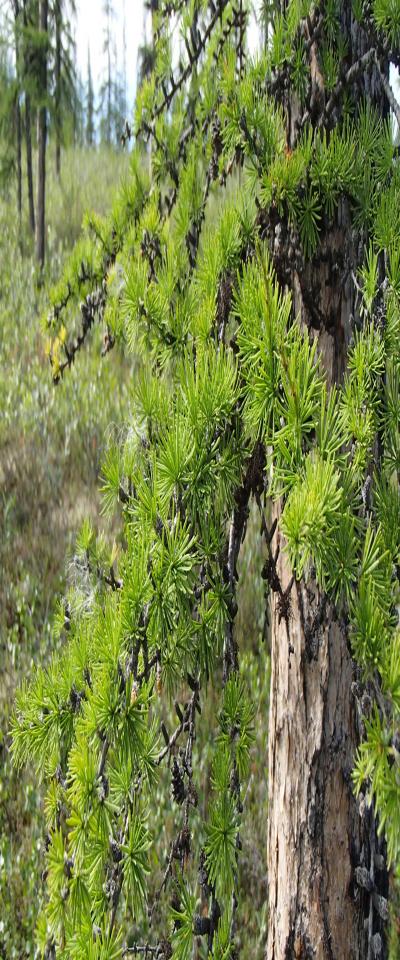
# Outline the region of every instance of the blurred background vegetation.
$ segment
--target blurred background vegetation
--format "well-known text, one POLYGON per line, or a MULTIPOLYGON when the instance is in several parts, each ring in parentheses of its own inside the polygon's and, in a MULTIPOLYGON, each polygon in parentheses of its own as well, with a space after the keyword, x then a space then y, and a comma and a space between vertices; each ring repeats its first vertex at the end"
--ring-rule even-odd
POLYGON ((127 165, 127 158, 104 147, 98 151, 66 150, 62 180, 48 176, 48 263, 45 276, 39 276, 28 231, 23 231, 22 245, 15 212, 15 184, 11 181, 0 203, 0 348, 1 358, 0 391, 0 860, 0 957, 34 956, 33 935, 40 893, 40 855, 42 842, 41 793, 31 770, 17 777, 13 771, 8 753, 7 728, 16 685, 52 652, 51 623, 57 601, 64 588, 68 556, 72 551, 77 532, 84 517, 99 518, 98 478, 102 452, 111 424, 122 421, 129 387, 130 371, 116 351, 105 360, 101 359, 101 331, 94 331, 92 348, 84 352, 78 365, 57 387, 53 385, 39 316, 46 310, 46 282, 58 277, 64 257, 77 237, 86 206, 103 214, 127 165))

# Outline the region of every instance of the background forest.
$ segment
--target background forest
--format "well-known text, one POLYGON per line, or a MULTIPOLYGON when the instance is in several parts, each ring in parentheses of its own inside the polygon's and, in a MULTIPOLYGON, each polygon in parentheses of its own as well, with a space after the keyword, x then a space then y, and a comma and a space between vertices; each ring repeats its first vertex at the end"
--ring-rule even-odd
MULTIPOLYGON (((49 663, 56 646, 52 627, 60 599, 70 586, 86 576, 77 538, 85 520, 99 525, 101 465, 109 445, 123 430, 135 369, 115 350, 103 357, 102 331, 95 330, 93 346, 55 387, 52 379, 45 330, 49 288, 59 278, 66 260, 80 234, 85 214, 106 215, 111 208, 114 192, 129 174, 130 158, 124 140, 127 105, 126 50, 117 48, 122 70, 117 72, 113 8, 108 0, 103 5, 104 38, 103 79, 95 90, 89 52, 86 77, 77 73, 75 43, 75 3, 56 0, 48 6, 50 44, 47 49, 46 89, 41 88, 41 39, 38 27, 39 9, 36 0, 15 0, 0 7, 0 518, 0 957, 4 960, 35 956, 35 930, 44 892, 40 880, 45 840, 42 791, 31 767, 18 774, 11 763, 9 726, 15 691, 36 665, 49 663), (38 182, 38 113, 45 102, 47 124, 45 239, 45 267, 38 265, 35 237, 38 182)), ((237 626, 248 655, 244 664, 259 716, 250 785, 246 802, 251 814, 244 837, 246 897, 242 906, 244 956, 262 958, 265 933, 266 873, 266 796, 258 772, 266 769, 268 659, 255 654, 264 626, 264 584, 260 577, 258 524, 254 523, 254 534, 247 540, 242 581, 243 601, 237 626)), ((174 825, 166 789, 159 792, 156 831, 163 833, 166 852, 174 825)), ((140 25, 139 82, 151 65, 152 52, 140 25)), ((211 762, 206 722, 198 749, 204 769, 211 762)), ((101 531, 109 545, 118 541, 120 528, 104 519, 101 531)), ((154 890, 164 869, 161 862, 154 873, 154 890)), ((210 725, 214 707, 212 700, 209 705, 210 725)))

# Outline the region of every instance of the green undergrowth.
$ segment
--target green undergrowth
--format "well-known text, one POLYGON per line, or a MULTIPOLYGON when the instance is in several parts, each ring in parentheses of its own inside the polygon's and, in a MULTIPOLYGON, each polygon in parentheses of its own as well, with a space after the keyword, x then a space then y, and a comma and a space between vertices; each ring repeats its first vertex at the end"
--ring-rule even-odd
MULTIPOLYGON (((24 209, 22 242, 16 221, 14 188, 0 200, 0 410, 0 873, 0 956, 10 958, 34 957, 33 932, 37 918, 40 896, 40 860, 44 835, 42 793, 29 770, 21 776, 12 769, 9 753, 9 717, 15 689, 24 676, 29 676, 37 663, 45 663, 55 644, 49 629, 58 595, 65 589, 65 578, 72 568, 65 560, 73 555, 75 537, 84 517, 98 515, 98 468, 113 423, 122 423, 122 404, 129 388, 132 367, 115 352, 101 359, 102 333, 96 330, 92 349, 56 388, 53 384, 39 319, 46 306, 45 286, 39 286, 24 209)), ((127 160, 119 154, 69 150, 64 156, 61 183, 56 182, 49 155, 48 198, 48 256, 46 280, 55 278, 62 267, 63 258, 78 235, 83 215, 88 205, 102 213, 113 184, 118 185, 127 160)))

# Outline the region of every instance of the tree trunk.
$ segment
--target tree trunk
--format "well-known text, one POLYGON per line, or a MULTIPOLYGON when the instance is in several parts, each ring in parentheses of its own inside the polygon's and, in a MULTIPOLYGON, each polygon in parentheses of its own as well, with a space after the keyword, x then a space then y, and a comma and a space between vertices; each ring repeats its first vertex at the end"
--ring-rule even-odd
MULTIPOLYGON (((364 865, 370 870, 370 863, 365 861, 363 826, 352 792, 350 777, 358 736, 354 698, 350 689, 356 672, 349 652, 345 626, 339 622, 333 608, 324 602, 314 584, 295 584, 292 590, 292 614, 287 632, 276 602, 273 610, 271 696, 269 746, 269 916, 268 960, 291 960, 296 957, 317 960, 357 960, 369 956, 363 921, 369 912, 369 897, 354 884, 355 866, 364 865)), ((283 590, 287 587, 291 574, 282 551, 277 564, 283 590)), ((284 547, 278 532, 275 546, 284 547)))
MULTIPOLYGON (((44 265, 45 253, 45 179, 46 157, 46 136, 47 132, 46 113, 46 106, 45 102, 47 87, 47 53, 44 49, 41 56, 41 91, 42 103, 38 112, 38 182, 37 205, 36 244, 36 256, 41 269, 44 265)), ((39 30, 47 34, 48 10, 48 0, 40 0, 39 13, 39 30)))
MULTIPOLYGON (((28 199, 30 228, 34 237, 35 234, 35 215, 34 200, 33 177, 32 150, 31 119, 31 98, 26 86, 29 85, 29 67, 27 42, 25 39, 24 44, 24 60, 25 82, 25 128, 26 150, 27 174, 28 199)), ((27 0, 23 0, 23 21, 25 30, 28 26, 27 0)))
POLYGON ((111 146, 111 115, 112 111, 111 70, 110 34, 109 34, 109 41, 107 49, 107 62, 108 66, 107 71, 107 144, 111 146))
MULTIPOLYGON (((347 624, 311 578, 290 584, 292 573, 286 557, 284 538, 277 528, 272 551, 278 551, 277 570, 283 591, 289 588, 290 614, 286 623, 277 594, 272 597, 271 683, 269 730, 269 829, 268 840, 269 924, 267 960, 369 960, 387 957, 384 924, 375 898, 388 895, 388 879, 386 867, 378 873, 373 856, 380 854, 385 865, 385 845, 377 839, 373 813, 354 799, 350 777, 361 732, 354 691, 359 678, 351 654, 347 624), (371 893, 356 883, 357 868, 368 872, 371 893)), ((321 279, 326 268, 322 266, 317 280, 325 300, 325 316, 329 318, 336 309, 336 327, 331 331, 320 329, 319 343, 329 382, 343 373, 353 302, 349 283, 329 297, 321 279)), ((304 322, 308 317, 298 282, 294 300, 304 322)), ((340 240, 346 249, 344 230, 340 240)), ((307 287, 307 275, 300 282, 307 287)), ((311 296, 316 307, 318 296, 311 296)))
POLYGON ((20 95, 20 55, 19 32, 19 24, 20 10, 19 3, 15 0, 13 5, 15 34, 15 54, 16 68, 17 88, 15 98, 15 115, 16 137, 16 156, 17 178, 17 203, 19 226, 20 233, 21 233, 22 217, 22 131, 21 118, 20 95))
POLYGON ((22 143, 21 120, 21 113, 19 99, 19 95, 17 94, 15 105, 16 121, 17 147, 17 203, 19 223, 19 227, 21 231, 22 213, 22 143))
POLYGON ((122 73, 123 95, 123 120, 124 122, 127 118, 128 111, 127 106, 127 53, 126 30, 126 19, 125 0, 123 0, 123 54, 122 73))
POLYGON ((33 235, 35 235, 35 210, 34 199, 33 176, 32 149, 31 120, 31 103, 30 96, 26 93, 25 100, 25 127, 26 149, 27 173, 28 198, 29 210, 29 217, 30 227, 33 235))
POLYGON ((60 0, 57 0, 55 8, 56 41, 55 58, 55 122, 56 144, 56 175, 59 180, 61 171, 61 30, 62 26, 61 19, 61 5, 60 0))
POLYGON ((87 79, 87 113, 86 136, 86 144, 91 147, 94 143, 94 99, 90 55, 90 49, 88 46, 88 56, 87 79))
MULTIPOLYGON (((363 922, 369 915, 370 897, 354 883, 356 866, 371 867, 368 834, 352 792, 351 773, 359 737, 356 703, 351 687, 357 676, 349 646, 347 627, 312 579, 294 583, 289 593, 291 609, 287 623, 281 615, 281 606, 273 594, 272 609, 271 684, 269 731, 269 830, 268 843, 269 913, 268 960, 362 960, 370 956, 363 922)), ((354 307, 351 283, 335 284, 329 274, 350 234, 347 209, 344 204, 341 214, 342 222, 329 235, 319 264, 307 267, 302 276, 293 275, 294 306, 301 322, 311 328, 319 323, 318 337, 320 352, 329 384, 342 378, 351 328, 350 317, 354 307)), ((277 529, 272 550, 279 550, 277 569, 283 591, 288 588, 292 573, 285 555, 284 537, 277 529)), ((346 253, 350 263, 355 251, 348 249, 346 253)), ((383 934, 377 921, 373 933, 383 934)))
MULTIPOLYGON (((378 840, 373 812, 354 798, 350 777, 361 732, 354 692, 358 674, 352 659, 347 626, 327 597, 323 596, 312 578, 289 585, 293 574, 286 559, 284 538, 277 528, 272 549, 279 552, 276 566, 283 591, 289 588, 290 614, 285 621, 279 594, 272 594, 271 686, 269 729, 269 810, 268 839, 269 917, 267 960, 369 960, 387 957, 384 918, 386 910, 379 896, 387 897, 388 883, 384 845, 378 840)), ((335 226, 326 232, 323 248, 299 275, 294 270, 290 279, 295 313, 317 341, 329 385, 342 380, 356 307, 350 268, 358 270, 358 250, 353 237, 347 204, 343 201, 335 226)), ((348 40, 349 64, 365 51, 365 40, 348 7, 343 14, 341 29, 348 40)), ((289 149, 293 147, 299 106, 294 98, 286 104, 288 124, 287 139, 289 149)), ((364 77, 364 93, 383 110, 382 101, 377 100, 373 75, 364 77)), ((320 110, 324 105, 324 90, 320 90, 320 110)), ((309 59, 317 57, 312 45, 309 59)))

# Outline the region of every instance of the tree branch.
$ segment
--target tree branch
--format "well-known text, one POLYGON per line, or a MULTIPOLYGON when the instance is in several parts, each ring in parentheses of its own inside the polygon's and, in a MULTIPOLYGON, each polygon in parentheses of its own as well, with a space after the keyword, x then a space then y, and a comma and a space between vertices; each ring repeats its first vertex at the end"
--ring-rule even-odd
POLYGON ((153 112, 152 121, 158 118, 164 110, 169 108, 174 97, 189 77, 191 75, 193 64, 199 60, 200 56, 204 49, 215 25, 222 14, 229 1, 230 0, 220 0, 203 35, 200 39, 196 48, 192 53, 188 63, 177 78, 171 77, 171 87, 169 91, 165 91, 163 99, 153 112))
POLYGON ((321 116, 318 126, 323 126, 329 118, 344 88, 355 81, 376 58, 376 50, 374 46, 364 54, 356 61, 352 65, 341 79, 336 84, 321 116))
POLYGON ((375 52, 375 61, 381 82, 383 88, 390 106, 390 107, 394 114, 398 125, 400 130, 400 106, 395 97, 391 86, 387 78, 383 72, 377 56, 375 52))

